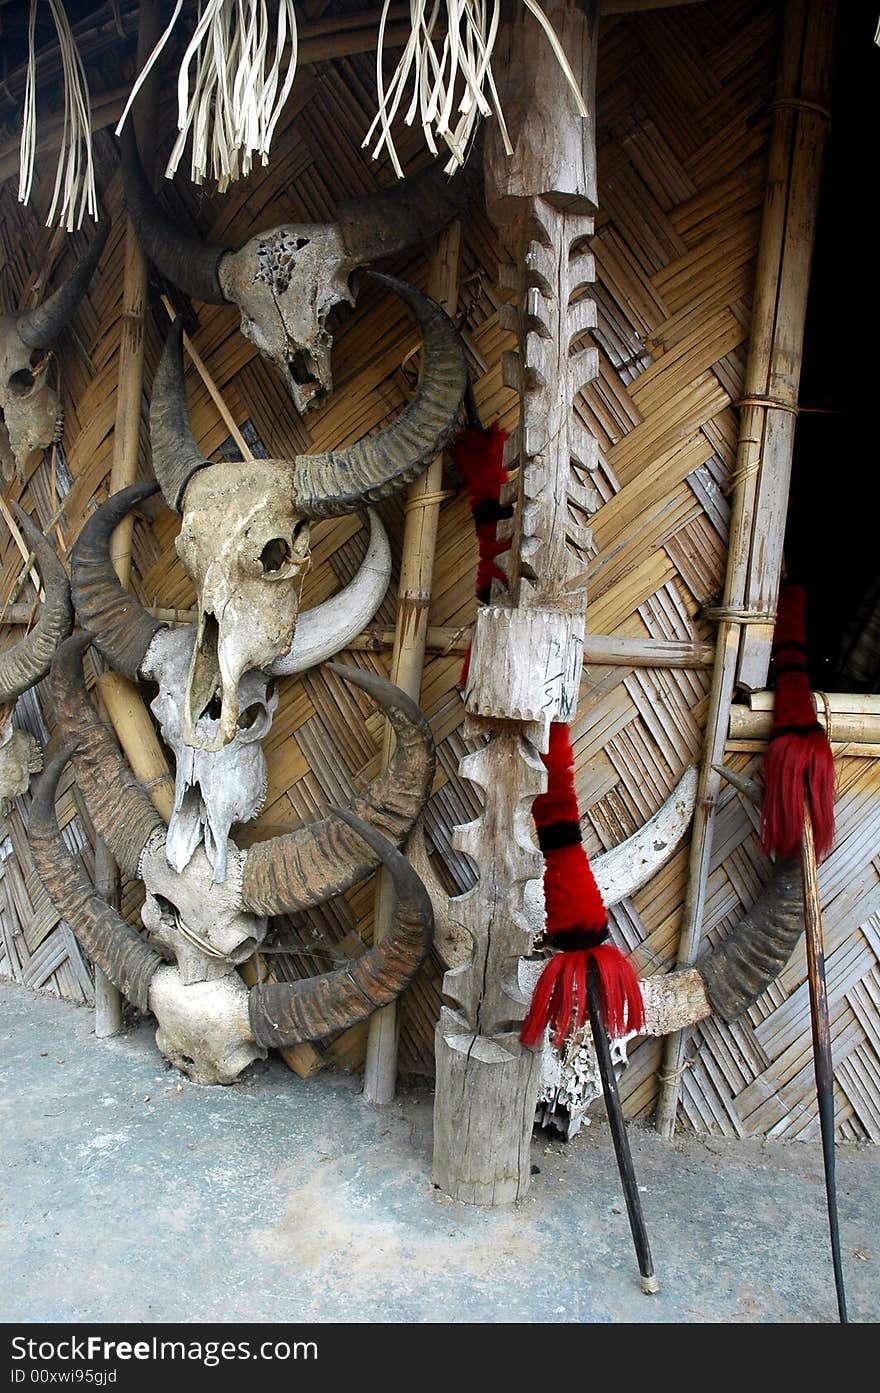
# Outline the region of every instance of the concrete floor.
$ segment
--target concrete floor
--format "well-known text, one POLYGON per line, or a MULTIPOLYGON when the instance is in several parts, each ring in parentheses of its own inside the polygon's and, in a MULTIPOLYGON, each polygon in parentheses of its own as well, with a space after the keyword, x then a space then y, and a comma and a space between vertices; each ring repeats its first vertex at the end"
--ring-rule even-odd
MULTIPOLYGON (((819 1144, 679 1138, 669 1147, 651 1130, 632 1126, 630 1136, 661 1293, 641 1295, 608 1129, 602 1117, 569 1143, 537 1136, 532 1157, 540 1171, 525 1202, 497 1211, 468 1209, 433 1190, 430 1179, 432 1099, 426 1090, 409 1090, 387 1110, 364 1106, 357 1080, 327 1072, 304 1084, 276 1061, 256 1065, 243 1083, 227 1089, 196 1086, 163 1064, 146 1024, 108 1042, 94 1040, 91 1012, 0 982, 0 1113, 2 1117, 0 1319, 7 1322, 168 1321, 374 1322, 821 1323, 836 1320, 819 1144)), ((843 1250, 852 1321, 875 1322, 880 1316, 880 1148, 839 1147, 837 1166, 843 1250)))

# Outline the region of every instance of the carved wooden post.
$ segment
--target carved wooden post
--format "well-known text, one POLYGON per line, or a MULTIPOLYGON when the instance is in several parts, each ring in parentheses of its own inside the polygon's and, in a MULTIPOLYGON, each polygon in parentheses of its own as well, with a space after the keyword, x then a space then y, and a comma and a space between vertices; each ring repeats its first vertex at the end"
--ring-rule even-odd
MULTIPOLYGON (((539 1054, 521 1047, 517 1036, 526 1005, 517 983, 517 961, 531 946, 524 907, 529 895, 541 895, 543 860, 532 831, 531 803, 547 784, 539 752, 546 749, 550 722, 571 720, 575 714, 583 655, 587 521, 596 496, 586 479, 596 460, 596 444, 572 419, 572 399, 597 370, 595 350, 578 350, 576 340, 595 323, 595 304, 582 293, 593 279, 593 260, 584 249, 596 203, 594 121, 582 118, 542 31, 522 6, 507 15, 495 65, 514 153, 506 157, 493 121, 486 134, 486 196, 489 215, 516 262, 501 278, 514 297, 502 321, 518 334, 519 350, 505 361, 505 379, 520 395, 520 425, 505 451, 508 467, 519 466, 506 590, 496 584, 493 603, 478 610, 465 700, 469 735, 484 735, 487 743, 461 761, 460 772, 479 786, 486 804, 480 818, 455 832, 455 845, 476 860, 481 876, 474 889, 450 902, 450 916, 471 934, 475 948, 472 961, 445 974, 445 1005, 436 1032, 436 1093, 434 1119, 434 1183, 456 1198, 475 1204, 501 1204, 524 1196, 531 1180, 529 1148, 538 1086, 539 1054)), ((543 7, 568 57, 590 112, 594 110, 597 5, 594 0, 555 0, 543 7)))

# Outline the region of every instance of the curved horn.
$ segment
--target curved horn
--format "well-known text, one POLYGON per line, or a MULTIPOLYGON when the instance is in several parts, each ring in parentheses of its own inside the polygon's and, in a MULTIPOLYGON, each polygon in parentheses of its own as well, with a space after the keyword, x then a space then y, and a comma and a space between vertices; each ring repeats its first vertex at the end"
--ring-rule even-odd
POLYGON ((163 959, 96 891, 75 858, 66 851, 55 813, 55 798, 59 776, 69 755, 63 750, 49 761, 35 791, 29 813, 28 839, 34 862, 47 893, 58 911, 71 926, 86 953, 137 1008, 146 1013, 149 1009, 149 988, 152 976, 163 959))
POLYGON ((592 870, 606 906, 612 906, 633 895, 653 878, 672 855, 688 830, 695 806, 698 782, 698 767, 692 764, 686 770, 676 787, 655 815, 625 841, 596 857, 591 863, 592 870))
POLYGON ((91 641, 87 635, 78 635, 65 641, 57 650, 50 673, 50 691, 62 743, 70 750, 78 782, 96 830, 104 840, 123 871, 136 880, 141 854, 148 840, 155 834, 165 834, 165 824, 144 790, 134 777, 111 731, 100 719, 86 692, 82 669, 82 654, 91 641))
POLYGON ((23 510, 14 501, 11 506, 27 543, 36 559, 45 596, 37 623, 33 630, 0 655, 0 705, 10 703, 45 676, 48 671, 57 646, 71 631, 73 619, 67 576, 51 544, 23 510))
POLYGON ((397 182, 394 186, 358 199, 346 200, 338 205, 336 218, 342 233, 344 246, 353 263, 358 265, 394 254, 434 237, 449 223, 464 212, 482 183, 482 163, 483 123, 482 121, 464 166, 451 176, 446 173, 440 160, 418 174, 397 182))
MULTIPOLYGON (((379 858, 365 849, 363 840, 335 813, 248 849, 242 879, 242 907, 262 916, 309 908, 348 888, 377 868, 379 858)), ((368 693, 390 720, 396 736, 396 746, 387 770, 352 800, 350 811, 398 845, 408 836, 429 796, 435 765, 433 741, 428 723, 415 702, 386 680, 353 667, 327 664, 332 672, 368 693)))
POLYGON ((158 490, 159 485, 153 480, 128 486, 109 498, 92 514, 79 534, 71 555, 71 591, 80 625, 89 633, 96 648, 113 668, 135 681, 146 651, 162 623, 150 616, 133 595, 122 587, 110 558, 110 541, 115 528, 131 509, 158 490))
POLYGON ((373 862, 381 862, 391 874, 397 899, 396 919, 390 933, 355 962, 312 978, 251 988, 248 1003, 253 1039, 265 1047, 287 1045, 320 1039, 348 1028, 397 998, 413 979, 429 951, 433 933, 433 917, 429 897, 414 870, 394 846, 349 811, 335 814, 371 849, 373 862))
POLYGON ((149 416, 150 437, 154 472, 169 506, 179 513, 186 484, 195 472, 209 464, 198 448, 191 431, 187 407, 182 358, 183 321, 177 317, 170 328, 154 379, 149 416))
POLYGON ((105 217, 101 221, 87 250, 65 282, 37 308, 21 315, 17 323, 18 333, 24 343, 32 349, 44 349, 51 346, 74 313, 84 295, 101 254, 109 232, 110 220, 105 217))
POLYGON ((132 122, 127 121, 121 134, 121 163, 125 194, 125 205, 143 249, 160 272, 172 283, 194 298, 206 303, 217 304, 227 303, 217 275, 219 263, 227 248, 211 247, 180 229, 162 210, 144 174, 138 153, 132 122))
POLYGON ((391 575, 391 554, 387 534, 379 516, 373 509, 369 509, 370 539, 364 559, 352 581, 329 600, 299 614, 292 645, 288 653, 274 661, 268 670, 274 676, 286 676, 305 671, 325 661, 341 651, 371 622, 386 593, 391 575))
POLYGON ((694 966, 704 981, 708 999, 715 1014, 727 1022, 737 1019, 766 989, 786 964, 803 930, 803 878, 800 861, 778 862, 754 905, 724 940, 699 958, 694 966))
POLYGON ((399 416, 387 428, 346 449, 299 457, 295 461, 296 503, 307 516, 319 518, 354 512, 366 502, 379 502, 414 479, 443 448, 454 431, 465 392, 467 375, 463 343, 449 317, 435 304, 409 284, 378 273, 370 273, 404 298, 419 321, 425 345, 421 386, 399 416))

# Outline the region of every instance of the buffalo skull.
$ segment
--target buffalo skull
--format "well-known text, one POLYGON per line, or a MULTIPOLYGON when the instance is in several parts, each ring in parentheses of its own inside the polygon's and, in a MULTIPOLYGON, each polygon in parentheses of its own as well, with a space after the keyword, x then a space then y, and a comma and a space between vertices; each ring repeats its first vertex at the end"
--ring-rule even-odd
POLYGON ((476 149, 463 170, 451 178, 437 165, 394 188, 340 204, 333 223, 287 223, 255 235, 237 250, 204 244, 178 227, 163 213, 142 171, 130 122, 122 132, 122 163, 127 209, 147 255, 168 280, 199 301, 217 304, 233 302, 241 313, 241 330, 278 372, 301 415, 332 389, 331 336, 325 324, 331 308, 341 302, 355 303, 349 281, 355 269, 430 239, 465 209, 481 176, 481 160, 476 149))
POLYGON ((74 313, 87 288, 107 237, 110 222, 104 221, 99 227, 87 251, 66 281, 42 305, 31 311, 0 316, 0 462, 4 478, 11 479, 14 473, 22 481, 29 461, 60 436, 63 418, 61 404, 57 394, 47 381, 48 352, 74 313))
MULTIPOLYGON (((419 321, 424 341, 424 364, 420 388, 393 423, 373 436, 345 449, 296 458, 213 464, 205 459, 192 437, 186 409, 179 322, 171 331, 154 380, 150 425, 154 469, 168 505, 184 514, 177 548, 197 591, 198 620, 183 700, 182 739, 190 747, 213 751, 235 740, 240 709, 239 685, 244 674, 258 668, 288 672, 298 617, 300 592, 307 562, 310 521, 354 512, 391 495, 415 478, 446 444, 455 429, 467 382, 462 341, 446 314, 408 284, 379 276, 407 301, 419 321)), ((127 509, 150 492, 150 485, 136 485, 115 495, 93 516, 79 537, 72 559, 72 589, 78 617, 110 664, 132 678, 155 670, 150 648, 161 626, 120 587, 109 559, 109 535, 127 509)), ((322 651, 309 653, 311 663, 338 651, 351 633, 351 615, 330 601, 322 651)), ((367 555, 361 591, 378 605, 376 561, 367 555)))

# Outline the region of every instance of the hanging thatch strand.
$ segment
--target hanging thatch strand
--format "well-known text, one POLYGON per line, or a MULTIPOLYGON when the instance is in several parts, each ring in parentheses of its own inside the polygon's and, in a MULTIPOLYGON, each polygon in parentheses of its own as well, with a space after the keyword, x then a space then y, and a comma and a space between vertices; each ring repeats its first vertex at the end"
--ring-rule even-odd
POLYGON ((114 494, 90 517, 77 538, 71 563, 71 586, 74 603, 79 620, 104 658, 116 669, 135 681, 149 645, 163 624, 152 617, 120 583, 110 559, 110 539, 120 522, 137 504, 158 491, 158 482, 151 480, 131 485, 114 494))

